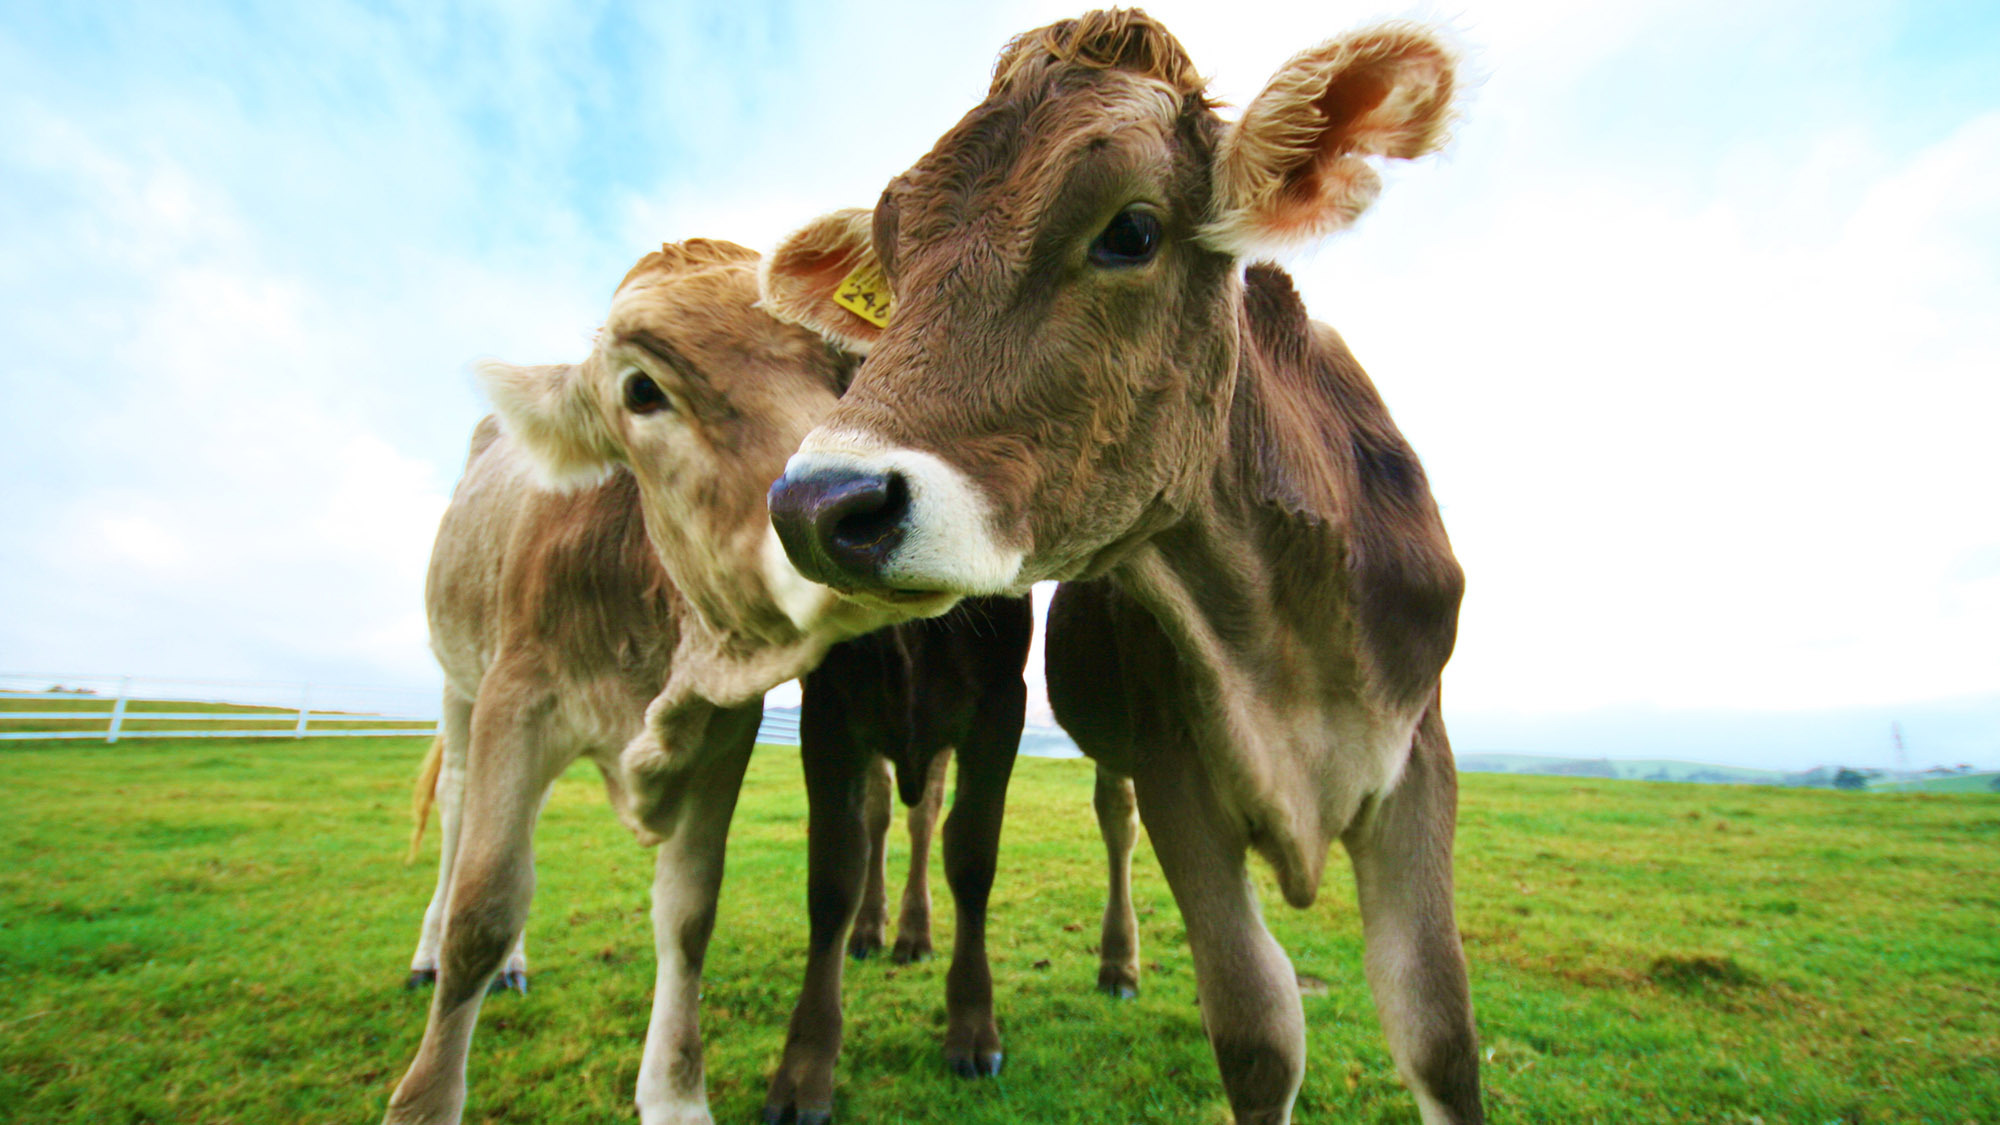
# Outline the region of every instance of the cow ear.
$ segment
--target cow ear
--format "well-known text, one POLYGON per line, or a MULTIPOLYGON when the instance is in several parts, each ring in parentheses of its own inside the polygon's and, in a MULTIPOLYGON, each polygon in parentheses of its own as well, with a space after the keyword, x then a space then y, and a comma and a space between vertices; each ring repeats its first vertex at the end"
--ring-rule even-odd
POLYGON ((845 209, 822 216, 787 237, 760 265, 760 288, 763 307, 778 319, 810 328, 838 346, 858 355, 865 355, 887 325, 892 303, 890 288, 873 249, 871 211, 864 209, 845 209))
POLYGON ((1454 54, 1423 28, 1388 24, 1333 40, 1295 56, 1275 75, 1222 140, 1215 167, 1215 213, 1201 235, 1211 247, 1243 258, 1257 257, 1315 240, 1350 225, 1371 203, 1380 189, 1380 178, 1364 157, 1417 158, 1442 146, 1450 119, 1456 64, 1454 54))
POLYGON ((616 457, 602 422, 584 394, 578 365, 519 366, 488 360, 474 367, 506 431, 517 440, 537 468, 544 484, 554 491, 573 491, 598 483, 611 472, 616 457))

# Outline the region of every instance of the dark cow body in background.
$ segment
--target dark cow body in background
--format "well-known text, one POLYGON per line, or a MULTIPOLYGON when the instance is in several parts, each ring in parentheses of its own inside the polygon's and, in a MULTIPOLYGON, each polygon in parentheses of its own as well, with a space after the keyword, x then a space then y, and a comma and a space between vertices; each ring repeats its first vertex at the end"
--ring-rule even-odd
POLYGON ((925 797, 935 758, 954 746, 961 761, 958 799, 945 828, 946 866, 961 923, 947 985, 947 1061, 965 1073, 993 1073, 999 1064, 983 929, 1007 781, 1020 734, 1029 633, 1026 598, 992 598, 856 640, 884 620, 799 579, 773 543, 760 498, 801 436, 832 407, 853 360, 755 309, 754 254, 723 242, 663 246, 628 275, 590 359, 580 366, 485 370, 506 425, 482 421, 434 549, 427 594, 433 644, 447 680, 439 786, 446 800, 447 893, 435 991, 422 1045, 387 1110, 388 1122, 457 1122, 464 1106, 466 1054, 483 995, 523 930, 533 885, 532 830, 550 784, 580 756, 597 764, 619 816, 658 845, 653 908, 658 974, 636 1101, 646 1125, 708 1125, 697 1010, 700 967, 713 924, 727 830, 768 687, 804 675, 803 763, 808 783, 812 959, 771 1097, 772 1117, 826 1121, 840 1036, 840 951, 871 865, 866 816, 883 757, 899 766, 907 797, 925 797))
POLYGON ((805 680, 801 728, 811 817, 808 849, 810 939, 805 988, 790 1024, 784 1056, 766 1098, 765 1121, 825 1122, 831 1113, 833 1063, 840 1047, 842 946, 856 913, 870 860, 865 792, 878 753, 893 764, 905 804, 920 805, 935 773, 955 748, 958 765, 958 793, 944 827, 943 858, 957 913, 953 956, 947 975, 946 1064, 967 1077, 998 1074, 1002 1057, 992 1009, 992 985, 985 947, 985 913, 994 874, 1004 801, 1022 730, 1026 693, 1022 675, 1032 634, 1032 616, 1026 598, 968 599, 943 617, 904 624, 836 646, 805 680))
POLYGON ((1370 203, 1380 182, 1367 157, 1419 157, 1441 143, 1453 92, 1454 59, 1424 30, 1396 25, 1356 33, 1295 55, 1232 125, 1216 115, 1182 46, 1142 12, 1097 12, 1017 37, 1000 57, 989 96, 886 190, 874 211, 835 213, 790 237, 765 266, 766 306, 869 355, 839 407, 807 438, 770 495, 773 523, 800 572, 902 613, 936 612, 928 597, 1015 592, 1038 580, 1064 580, 1050 617, 1049 688, 1060 719, 1104 769, 1127 776, 1187 927, 1206 1030, 1238 1123, 1288 1122, 1304 1070, 1304 1018, 1294 971, 1264 925, 1245 863, 1252 850, 1270 862, 1288 902, 1312 902, 1333 840, 1343 843, 1356 877, 1370 982, 1393 1057, 1428 1125, 1482 1120, 1474 1023, 1451 894, 1456 775, 1439 710, 1439 677, 1454 644, 1462 581, 1421 466, 1337 333, 1311 321, 1281 270, 1240 263, 1345 226, 1370 203), (886 327, 852 313, 834 297, 860 284, 893 301, 886 327))

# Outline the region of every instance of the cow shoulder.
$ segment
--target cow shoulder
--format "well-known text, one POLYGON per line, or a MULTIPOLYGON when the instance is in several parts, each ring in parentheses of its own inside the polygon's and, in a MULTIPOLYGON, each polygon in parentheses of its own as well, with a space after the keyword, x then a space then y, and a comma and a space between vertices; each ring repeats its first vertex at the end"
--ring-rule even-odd
MULTIPOLYGON (((1260 415, 1248 432, 1250 464, 1245 466, 1259 500, 1289 517, 1278 524, 1280 537, 1308 540, 1284 545, 1304 550, 1332 535, 1343 558, 1347 594, 1365 656, 1379 688, 1393 700, 1412 701, 1426 696, 1454 646, 1463 575, 1453 556, 1420 460, 1395 426, 1375 388, 1336 332, 1311 320, 1285 272, 1261 264, 1246 270, 1246 313, 1260 379, 1248 380, 1248 409, 1260 415)), ((1285 568, 1293 580, 1312 581, 1295 568, 1285 568)))
POLYGON ((599 483, 568 492, 547 490, 519 442, 487 421, 475 432, 472 453, 441 526, 430 570, 427 599, 434 646, 454 678, 476 681, 493 662, 502 660, 564 680, 615 674, 658 681, 676 641, 683 604, 646 536, 635 479, 621 468, 599 483))

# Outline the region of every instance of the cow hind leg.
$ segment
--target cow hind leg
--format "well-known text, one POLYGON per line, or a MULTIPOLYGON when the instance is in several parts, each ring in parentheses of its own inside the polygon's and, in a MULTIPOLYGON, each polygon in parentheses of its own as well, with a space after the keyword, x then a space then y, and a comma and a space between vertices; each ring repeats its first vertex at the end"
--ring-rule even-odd
POLYGON ((956 799, 944 825, 944 871, 954 898, 956 922, 952 960, 946 977, 947 1029, 944 1051, 948 1069, 962 1077, 989 1077, 999 1074, 1003 1059, 993 1012, 992 980, 986 950, 987 907, 996 867, 1006 793, 1017 751, 1025 704, 1025 687, 1017 680, 988 687, 970 734, 960 747, 956 799))
POLYGON ((1365 967, 1388 1043, 1399 1072, 1415 1096, 1425 1125, 1469 1125, 1482 1121, 1476 1041, 1465 963, 1453 909, 1452 850, 1456 808, 1456 778, 1444 729, 1434 704, 1420 724, 1410 761, 1396 788, 1384 795, 1344 837, 1355 874, 1366 945, 1365 967))
MULTIPOLYGON (((863 893, 864 870, 880 866, 869 850, 871 837, 879 848, 882 837, 873 821, 877 780, 887 781, 879 758, 855 745, 849 725, 817 704, 824 702, 808 676, 802 752, 809 801, 808 870, 809 952, 805 977, 790 1023, 783 1057, 769 1084, 762 1120, 770 1124, 822 1125, 831 1119, 835 1068, 842 1041, 842 943, 863 893)), ((887 790, 880 793, 886 811, 887 790)))
POLYGON ((479 711, 474 718, 435 992, 417 1056, 392 1097, 385 1121, 397 1125, 458 1121, 464 1103, 466 1061, 474 1024, 489 983, 516 945, 526 919, 533 888, 532 832, 544 793, 568 759, 545 748, 541 739, 511 714, 479 711))
MULTIPOLYGON (((488 995, 510 992, 526 995, 528 991, 527 938, 525 923, 509 951, 500 971, 495 974, 488 984, 488 995)), ((538 823, 541 810, 545 808, 552 791, 552 787, 544 787, 543 795, 535 817, 538 823)))
POLYGON ((893 785, 888 759, 875 756, 866 769, 863 808, 866 853, 865 884, 847 946, 849 954, 857 960, 865 960, 882 949, 886 942, 887 910, 887 865, 886 842, 892 819, 893 785))
POLYGON ((472 703, 447 686, 444 692, 441 725, 441 759, 434 783, 433 798, 439 822, 439 865, 433 896, 426 909, 417 946, 404 987, 410 989, 436 984, 454 857, 457 850, 464 790, 466 757, 471 735, 472 703))
POLYGON ((934 954, 931 929, 932 905, 929 878, 931 840, 944 802, 943 798, 953 753, 948 748, 934 756, 929 764, 923 799, 907 811, 910 846, 909 869, 901 900, 897 936, 891 959, 899 965, 927 960, 934 954))
POLYGON ((1108 887, 1101 932, 1098 989, 1114 998, 1129 999, 1139 995, 1139 940, 1131 890, 1131 858, 1139 827, 1133 781, 1097 767, 1093 802, 1107 855, 1108 887))
POLYGON ((1138 807, 1184 921, 1196 972, 1198 999, 1236 1125, 1284 1125, 1288 1120, 1304 1070, 1304 1022, 1299 991, 1291 963, 1265 927, 1245 863, 1247 844, 1239 826, 1221 807, 1191 746, 1169 743, 1147 758, 1135 777, 1138 807))

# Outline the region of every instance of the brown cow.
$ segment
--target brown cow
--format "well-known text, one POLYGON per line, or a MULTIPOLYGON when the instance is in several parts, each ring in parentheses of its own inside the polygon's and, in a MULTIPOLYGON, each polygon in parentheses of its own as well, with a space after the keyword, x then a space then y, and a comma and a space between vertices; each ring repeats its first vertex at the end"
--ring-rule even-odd
POLYGON ((957 748, 962 786, 945 830, 946 865, 961 922, 947 986, 947 1058, 961 1071, 991 1073, 1000 1064, 982 932, 1004 797, 1021 725, 1030 616, 1024 597, 971 600, 944 616, 837 645, 882 623, 884 612, 844 602, 797 576, 772 537, 761 498, 801 436, 833 407, 854 359, 756 310, 755 254, 732 244, 695 240, 647 256, 620 285, 604 330, 584 364, 531 369, 489 365, 482 373, 505 423, 483 422, 434 551, 428 589, 434 647, 446 674, 445 763, 463 762, 462 789, 437 983, 422 1046, 388 1107, 388 1122, 454 1122, 463 1112, 466 1052, 484 993, 523 929, 533 880, 531 831, 550 783, 581 755, 597 763, 619 814, 658 846, 653 912, 659 973, 636 1099, 647 1125, 709 1123, 697 1015, 700 965, 712 927, 727 830, 768 687, 804 672, 811 941, 807 978, 771 1093, 772 1115, 826 1120, 839 1041, 842 944, 864 884, 866 788, 878 752, 896 763, 914 798, 944 747, 957 748))
POLYGON ((1439 145, 1450 112, 1454 59, 1424 30, 1398 25, 1359 32, 1294 56, 1233 125, 1216 115, 1181 44, 1141 12, 1098 12, 1020 36, 1001 55, 988 97, 884 192, 873 213, 836 213, 798 232, 767 264, 766 301, 776 312, 871 352, 839 407, 805 442, 770 495, 774 523, 802 573, 885 605, 1021 590, 1038 579, 1095 580, 1065 588, 1051 614, 1049 684, 1061 718, 1099 763, 1135 779, 1139 807, 1188 928, 1206 1026, 1237 1122, 1286 1122, 1304 1071, 1303 1013, 1293 968, 1264 926, 1244 862, 1252 849, 1269 861, 1288 902, 1312 902, 1332 840, 1345 844, 1357 881, 1370 981, 1392 1053, 1428 1123, 1481 1120, 1474 1024, 1451 894, 1456 777, 1439 710, 1439 675, 1453 647, 1462 582, 1421 467, 1338 334, 1310 320, 1282 271, 1242 260, 1341 228, 1368 205, 1379 183, 1365 157, 1416 158, 1439 145))

